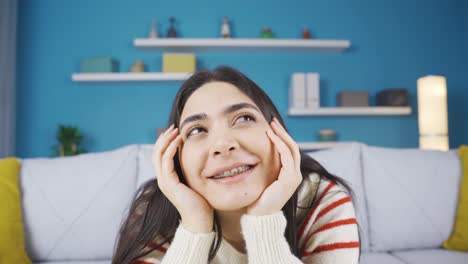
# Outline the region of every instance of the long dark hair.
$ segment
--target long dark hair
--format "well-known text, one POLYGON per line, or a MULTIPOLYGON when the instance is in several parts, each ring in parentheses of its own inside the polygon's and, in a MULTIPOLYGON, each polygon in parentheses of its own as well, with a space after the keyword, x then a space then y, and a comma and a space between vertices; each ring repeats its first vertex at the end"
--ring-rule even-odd
MULTIPOLYGON (((177 210, 161 191, 158 187, 157 179, 152 179, 143 184, 137 191, 127 217, 121 227, 112 264, 127 264, 144 256, 167 242, 171 241, 179 224, 181 217, 177 210), (152 244, 152 247, 146 246, 152 244)), ((232 84, 254 101, 267 121, 271 122, 275 116, 285 128, 283 120, 273 103, 264 91, 251 80, 239 71, 229 67, 221 66, 211 71, 207 70, 200 71, 195 73, 183 83, 174 100, 171 111, 168 124, 174 124, 178 128, 182 111, 190 95, 204 84, 215 81, 226 82, 232 84)), ((315 160, 301 150, 301 160, 300 169, 304 180, 282 209, 287 221, 285 236, 293 254, 299 257, 300 252, 297 243, 297 234, 298 224, 296 212, 298 200, 298 191, 302 186, 310 173, 318 173, 321 179, 325 178, 342 186, 352 198, 354 195, 351 189, 343 179, 331 174, 315 160)), ((213 259, 220 245, 222 238, 222 232, 219 220, 215 213, 214 220, 214 226, 216 237, 210 250, 209 259, 213 259)), ((186 183, 181 168, 177 152, 174 157, 174 166, 181 182, 186 183)), ((314 207, 315 196, 309 207, 314 207)))

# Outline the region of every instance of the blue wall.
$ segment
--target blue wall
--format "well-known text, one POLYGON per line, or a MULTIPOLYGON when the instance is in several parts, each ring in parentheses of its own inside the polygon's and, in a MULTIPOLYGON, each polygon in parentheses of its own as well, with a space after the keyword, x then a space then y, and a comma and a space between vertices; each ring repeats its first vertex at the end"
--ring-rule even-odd
POLYGON ((468 142, 468 106, 463 102, 468 98, 467 55, 468 39, 468 5, 464 0, 451 1, 435 0, 353 1, 341 0, 313 1, 304 0, 284 1, 166 1, 144 0, 139 1, 93 0, 70 1, 54 0, 24 0, 19 3, 18 61, 17 70, 17 155, 21 157, 50 156, 51 146, 56 144, 55 134, 59 124, 78 125, 86 136, 83 147, 90 151, 103 151, 134 143, 153 143, 155 129, 166 125, 171 102, 175 95, 180 83, 124 83, 86 84, 71 82, 71 73, 78 71, 79 58, 89 56, 112 56, 120 60, 120 71, 127 71, 136 59, 140 59, 153 71, 161 71, 161 52, 140 51, 131 45, 134 38, 147 36, 152 18, 159 19, 159 33, 167 31, 169 16, 177 16, 179 31, 183 37, 216 37, 219 33, 221 16, 226 15, 233 19, 233 31, 238 38, 257 37, 262 27, 270 26, 279 38, 299 38, 302 27, 309 27, 316 38, 349 39, 353 48, 344 53, 283 53, 199 52, 196 57, 205 67, 212 68, 223 63, 239 68, 266 90, 282 114, 295 141, 315 141, 318 129, 331 128, 338 132, 340 140, 354 140, 373 145, 396 147, 418 147, 418 133, 416 107, 416 79, 427 74, 446 75, 448 83, 449 125, 451 148, 468 142), (385 88, 406 87, 409 91, 413 112, 411 116, 373 117, 290 117, 286 115, 288 104, 287 94, 290 73, 297 72, 319 72, 321 76, 322 105, 335 106, 335 94, 342 90, 368 90, 373 104, 375 92, 385 88))

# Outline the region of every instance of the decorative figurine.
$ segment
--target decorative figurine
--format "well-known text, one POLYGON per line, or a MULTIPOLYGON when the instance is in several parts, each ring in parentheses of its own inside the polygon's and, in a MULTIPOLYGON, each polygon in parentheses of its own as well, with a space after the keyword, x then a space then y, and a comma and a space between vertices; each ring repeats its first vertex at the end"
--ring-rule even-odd
POLYGON ((170 17, 170 28, 168 30, 167 34, 167 38, 177 38, 177 32, 176 32, 174 24, 175 24, 175 19, 174 17, 170 17))
POLYGON ((231 38, 230 28, 229 21, 228 17, 224 16, 223 19, 221 29, 221 34, 222 38, 231 38))
POLYGON ((149 36, 150 34, 150 38, 158 38, 157 25, 156 20, 154 19, 152 19, 152 25, 151 30, 149 36))
POLYGON ((321 129, 323 130, 319 130, 318 135, 318 141, 323 142, 337 141, 336 140, 336 134, 337 134, 335 130, 331 129, 321 129))
POLYGON ((137 60, 132 66, 130 70, 130 72, 136 73, 139 72, 145 72, 144 65, 141 60, 137 60))
POLYGON ((269 27, 265 27, 262 32, 261 34, 261 38, 273 38, 273 35, 271 29, 269 27))
POLYGON ((310 31, 308 28, 305 28, 302 33, 302 38, 305 39, 309 39, 311 38, 310 31))

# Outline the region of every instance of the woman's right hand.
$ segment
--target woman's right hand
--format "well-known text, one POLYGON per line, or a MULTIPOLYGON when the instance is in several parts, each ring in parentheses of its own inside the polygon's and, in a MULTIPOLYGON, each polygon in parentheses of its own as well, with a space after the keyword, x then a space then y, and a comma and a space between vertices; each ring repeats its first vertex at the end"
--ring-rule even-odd
POLYGON ((186 185, 180 182, 179 178, 175 170, 173 159, 178 147, 182 141, 182 137, 178 132, 178 128, 174 128, 172 124, 166 131, 159 136, 154 146, 152 160, 157 177, 157 183, 160 189, 163 193, 176 208, 181 216, 181 222, 186 229, 194 233, 210 233, 213 229, 213 218, 214 210, 203 197, 186 185))

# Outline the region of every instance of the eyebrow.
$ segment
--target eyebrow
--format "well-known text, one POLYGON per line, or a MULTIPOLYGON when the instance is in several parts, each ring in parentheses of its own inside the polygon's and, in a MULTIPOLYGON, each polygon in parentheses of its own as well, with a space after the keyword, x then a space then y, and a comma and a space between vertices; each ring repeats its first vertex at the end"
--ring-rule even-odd
MULTIPOLYGON (((234 104, 227 107, 223 110, 223 114, 225 115, 239 110, 244 108, 248 108, 253 109, 260 113, 259 109, 255 106, 251 104, 247 103, 237 103, 239 104, 234 104)), ((200 114, 195 114, 186 118, 181 124, 179 130, 180 132, 184 126, 188 123, 200 120, 204 120, 208 119, 208 117, 206 113, 198 113, 200 114)))

